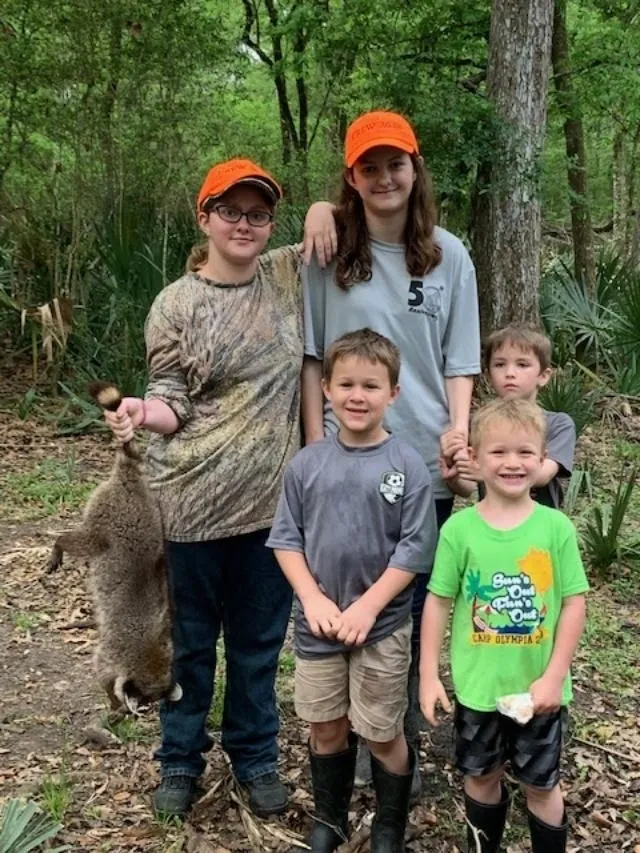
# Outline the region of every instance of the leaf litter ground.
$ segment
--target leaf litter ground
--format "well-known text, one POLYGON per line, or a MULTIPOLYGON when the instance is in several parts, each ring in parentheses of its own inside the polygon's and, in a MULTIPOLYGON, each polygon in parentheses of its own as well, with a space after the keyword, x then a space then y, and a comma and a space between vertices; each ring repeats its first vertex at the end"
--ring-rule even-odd
MULTIPOLYGON (((112 448, 100 435, 56 439, 50 423, 20 419, 7 412, 0 414, 3 507, 0 534, 0 800, 18 796, 34 799, 62 820, 64 828, 59 840, 77 851, 185 851, 189 853, 224 853, 288 849, 296 833, 304 832, 313 809, 305 751, 306 732, 293 715, 290 640, 284 652, 278 686, 282 714, 281 771, 291 793, 291 809, 280 819, 264 822, 249 815, 216 739, 202 783, 201 798, 184 826, 154 820, 149 803, 159 775, 151 754, 158 737, 157 714, 152 710, 137 720, 110 721, 93 676, 91 658, 95 637, 90 603, 85 586, 85 566, 68 559, 58 573, 47 576, 42 569, 55 535, 74 521, 87 491, 106 474, 112 462, 112 448), (48 488, 49 479, 68 478, 68 490, 48 488), (24 487, 40 480, 40 490, 24 487)), ((574 669, 575 701, 564 761, 564 783, 573 828, 568 851, 640 851, 640 702, 637 688, 640 672, 640 595, 630 569, 620 582, 597 587, 590 595, 589 627, 574 669)), ((446 721, 436 730, 424 731, 420 758, 426 786, 422 802, 411 812, 407 851, 461 851, 464 831, 459 784, 451 765, 451 725, 446 721)), ((351 819, 354 835, 343 851, 365 851, 374 803, 370 790, 355 791, 351 819)), ((505 841, 509 853, 529 850, 522 799, 516 794, 505 841)), ((580 449, 605 469, 614 438, 605 430, 588 433, 580 449)))

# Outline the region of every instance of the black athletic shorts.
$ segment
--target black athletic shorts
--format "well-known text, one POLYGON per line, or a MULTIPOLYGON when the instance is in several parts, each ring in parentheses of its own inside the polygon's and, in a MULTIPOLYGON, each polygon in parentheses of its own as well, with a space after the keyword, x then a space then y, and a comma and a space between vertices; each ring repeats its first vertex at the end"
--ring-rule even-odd
POLYGON ((550 791, 558 782, 560 775, 559 769, 563 735, 566 730, 568 716, 566 706, 555 712, 535 715, 530 722, 523 726, 496 711, 488 712, 475 711, 457 703, 454 716, 455 736, 455 764, 457 769, 466 775, 475 776, 484 775, 510 762, 513 775, 523 784, 550 791))

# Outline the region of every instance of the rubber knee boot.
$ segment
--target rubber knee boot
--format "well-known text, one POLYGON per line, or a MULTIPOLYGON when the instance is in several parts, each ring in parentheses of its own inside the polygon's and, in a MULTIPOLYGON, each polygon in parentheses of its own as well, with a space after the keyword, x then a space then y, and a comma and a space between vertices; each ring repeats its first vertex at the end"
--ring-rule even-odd
MULTIPOLYGON (((404 720, 404 732, 409 747, 415 751, 417 759, 420 742, 420 733, 425 722, 419 705, 419 647, 412 647, 412 653, 407 685, 408 705, 404 720)), ((410 796, 410 804, 414 805, 419 802, 422 792, 422 781, 418 762, 416 759, 412 781, 410 796)))
POLYGON ((377 801, 377 808, 371 831, 371 853, 404 853, 405 849, 404 839, 410 804, 410 791, 416 760, 415 751, 409 746, 409 772, 403 776, 389 772, 372 754, 371 758, 373 783, 377 801))
MULTIPOLYGON (((348 809, 352 794, 354 781, 357 746, 357 737, 350 732, 348 748, 340 753, 325 755, 314 754, 309 745, 309 752, 314 802, 314 813, 316 818, 310 837, 307 841, 312 853, 332 853, 348 838, 348 809)), ((295 847, 290 853, 302 852, 305 848, 295 847)))
POLYGON ((561 826, 554 826, 547 824, 527 810, 527 814, 530 832, 533 853, 565 853, 566 849, 568 832, 568 825, 566 811, 563 816, 563 822, 561 826))
POLYGON ((500 802, 496 804, 485 804, 475 801, 465 793, 465 804, 466 816, 471 826, 467 825, 467 845, 468 853, 499 853, 502 837, 504 830, 509 803, 509 797, 507 789, 502 785, 502 793, 500 802), (477 839, 480 843, 479 849, 477 839))

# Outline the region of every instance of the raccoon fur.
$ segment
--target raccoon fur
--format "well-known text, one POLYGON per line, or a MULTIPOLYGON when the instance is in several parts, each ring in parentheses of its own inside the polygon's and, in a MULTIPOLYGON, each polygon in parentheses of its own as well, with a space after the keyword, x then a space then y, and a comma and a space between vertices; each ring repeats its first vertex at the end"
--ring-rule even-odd
MULTIPOLYGON (((172 609, 167 569, 164 556, 161 519, 156 502, 145 479, 141 454, 135 440, 119 446, 110 478, 95 489, 86 506, 81 524, 75 529, 58 536, 46 568, 50 572, 61 565, 64 552, 89 561, 88 581, 93 601, 99 636, 94 662, 97 677, 115 711, 125 706, 134 714, 141 705, 164 698, 178 702, 183 692, 173 679, 172 609)), ((102 408, 116 412, 122 398, 118 389, 107 383, 91 383, 89 393, 102 408)))

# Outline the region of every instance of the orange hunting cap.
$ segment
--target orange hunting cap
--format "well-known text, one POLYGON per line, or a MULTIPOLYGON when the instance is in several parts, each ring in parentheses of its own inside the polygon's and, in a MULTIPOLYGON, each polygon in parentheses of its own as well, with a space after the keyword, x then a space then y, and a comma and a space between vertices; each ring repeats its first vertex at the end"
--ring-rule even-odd
POLYGON ((409 122, 400 114, 388 111, 376 111, 363 114, 353 121, 348 127, 345 140, 345 164, 350 169, 358 159, 371 148, 379 146, 390 146, 395 147, 410 154, 419 154, 419 148, 417 138, 409 122))
POLYGON ((264 191, 275 204, 282 198, 282 190, 273 177, 258 165, 249 160, 236 158, 218 164, 212 167, 206 177, 198 195, 198 210, 202 209, 208 200, 219 197, 236 184, 248 184, 264 191))

